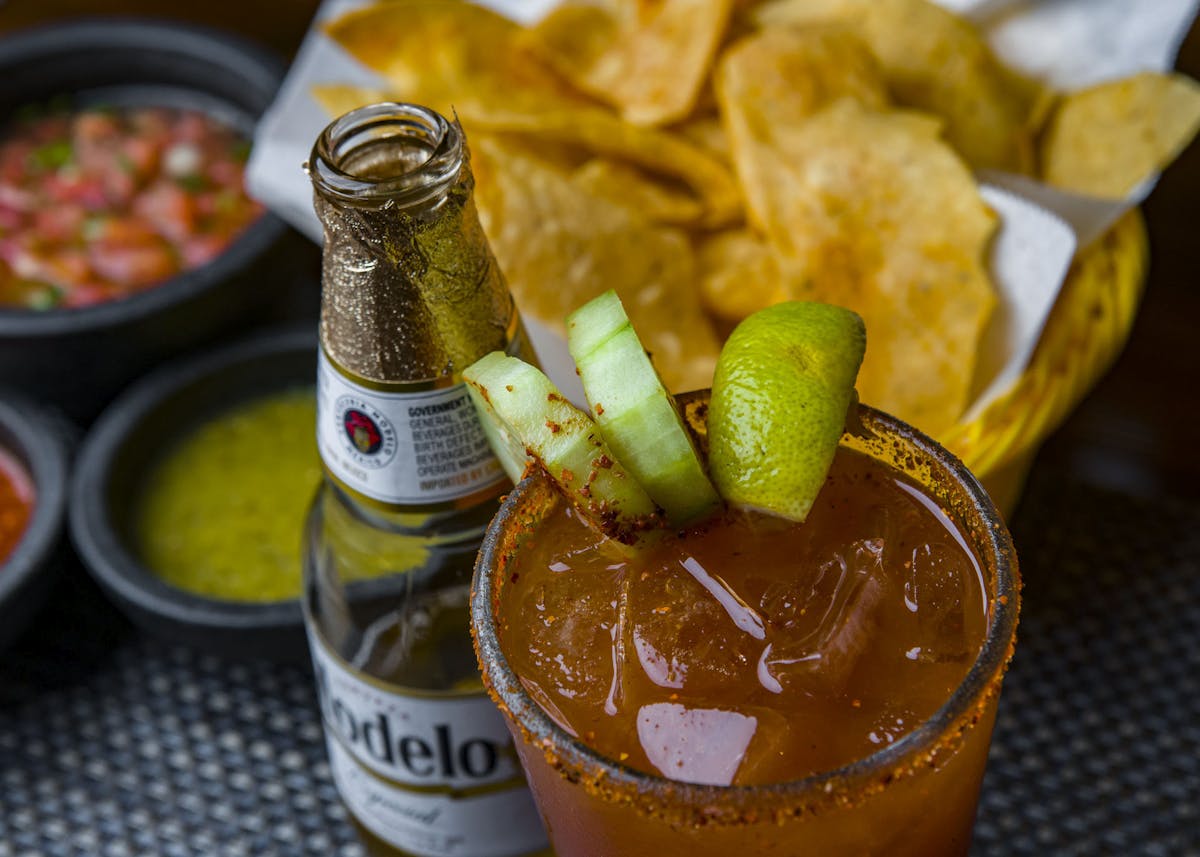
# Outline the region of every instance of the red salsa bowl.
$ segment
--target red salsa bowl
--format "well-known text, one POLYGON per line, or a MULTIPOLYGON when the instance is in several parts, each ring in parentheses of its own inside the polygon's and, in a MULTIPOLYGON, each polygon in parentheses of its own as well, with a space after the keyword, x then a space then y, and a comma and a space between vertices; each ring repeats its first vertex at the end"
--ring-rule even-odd
POLYGON ((0 39, 0 383, 53 404, 79 423, 87 423, 128 383, 160 363, 264 322, 316 314, 319 263, 317 247, 240 193, 242 167, 257 119, 273 100, 283 76, 284 64, 261 48, 230 35, 188 25, 116 18, 78 20, 22 31, 0 39))
POLYGON ((0 391, 0 649, 12 641, 34 618, 64 563, 62 534, 68 477, 68 452, 72 433, 56 416, 19 395, 0 391))

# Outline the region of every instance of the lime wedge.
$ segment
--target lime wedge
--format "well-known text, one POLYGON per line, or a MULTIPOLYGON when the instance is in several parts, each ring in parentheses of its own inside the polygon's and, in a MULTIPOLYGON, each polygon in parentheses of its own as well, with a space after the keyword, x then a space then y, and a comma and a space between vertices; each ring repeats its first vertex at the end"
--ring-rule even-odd
POLYGON ((592 419, 565 399, 551 381, 538 368, 496 350, 465 369, 463 377, 496 454, 515 481, 520 478, 530 457, 552 477, 575 507, 600 531, 624 543, 632 543, 640 532, 660 524, 660 516, 652 500, 616 460, 592 419))
POLYGON ((762 510, 791 520, 804 521, 824 481, 841 437, 854 392, 854 383, 865 352, 866 335, 861 317, 845 308, 819 303, 788 302, 765 308, 742 321, 727 340, 717 362, 708 417, 709 467, 721 496, 732 505, 762 510))
POLYGON ((610 290, 584 305, 567 317, 568 347, 576 365, 597 425, 617 459, 665 513, 671 525, 683 525, 708 515, 721 505, 721 500, 705 472, 704 466, 682 421, 676 402, 663 384, 631 324, 616 293, 610 290))

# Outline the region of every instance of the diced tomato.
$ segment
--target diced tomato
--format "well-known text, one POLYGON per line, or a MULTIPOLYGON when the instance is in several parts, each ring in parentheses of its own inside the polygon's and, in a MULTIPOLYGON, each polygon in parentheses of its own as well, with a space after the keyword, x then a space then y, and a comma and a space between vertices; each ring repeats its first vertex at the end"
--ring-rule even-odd
POLYGON ((32 211, 37 205, 37 197, 35 193, 6 182, 0 182, 0 206, 22 212, 32 211))
POLYGON ((39 273, 41 268, 40 261, 42 250, 42 243, 36 234, 27 230, 0 241, 0 257, 6 261, 16 276, 23 278, 35 278, 39 273))
POLYGON ((15 208, 9 207, 0 202, 0 234, 21 228, 25 220, 25 216, 15 208))
POLYGON ((80 308, 106 302, 130 294, 129 290, 116 287, 110 284, 99 282, 82 282, 76 284, 63 296, 62 305, 68 308, 80 308))
POLYGON ((91 211, 100 211, 109 207, 109 201, 102 178, 77 171, 67 171, 61 170, 43 178, 42 189, 47 201, 55 204, 76 203, 91 211))
POLYGON ((211 136, 211 121, 201 113, 193 112, 180 113, 173 126, 173 137, 178 140, 196 143, 205 143, 211 136))
POLYGON ((212 163, 209 167, 207 173, 210 180, 215 184, 223 186, 241 186, 243 182, 244 165, 231 160, 220 160, 212 163))
POLYGON ((7 266, 11 265, 12 261, 19 249, 20 234, 11 236, 0 236, 0 262, 7 266))
POLYGON ((126 206, 132 203, 136 197, 138 188, 136 177, 132 169, 125 162, 123 153, 116 149, 112 154, 111 159, 101 175, 105 194, 110 205, 126 206))
POLYGON ((132 244, 120 244, 98 243, 89 247, 88 253, 91 266, 100 276, 119 286, 138 288, 155 284, 174 275, 180 268, 177 256, 170 245, 160 239, 151 242, 132 244))
POLYGON ((0 147, 0 183, 16 187, 27 181, 30 170, 30 155, 36 145, 30 140, 19 139, 0 147))
POLYGON ((158 232, 174 242, 183 242, 196 231, 196 206, 193 197, 171 180, 158 180, 138 196, 133 205, 134 213, 154 225, 158 232))
POLYGON ((85 237, 90 243, 123 246, 130 246, 157 242, 159 237, 153 225, 135 216, 111 216, 97 219, 90 223, 85 237))
POLYGON ((39 278, 64 287, 83 281, 93 276, 88 253, 84 248, 72 247, 64 244, 54 245, 42 245, 36 257, 37 261, 39 278))
POLYGON ((33 214, 32 227, 46 240, 56 242, 66 242, 77 238, 83 223, 89 212, 80 205, 63 204, 58 206, 40 208, 33 214))
POLYGON ((203 235, 192 237, 182 244, 180 250, 185 266, 191 268, 205 264, 219 256, 230 243, 229 235, 203 235))
POLYGON ((113 152, 120 140, 119 129, 114 117, 92 112, 78 114, 72 126, 71 141, 74 154, 74 159, 79 168, 89 174, 104 174, 113 160, 113 152))
POLYGON ((171 135, 172 117, 168 111, 155 108, 143 108, 129 111, 129 123, 136 134, 152 141, 159 146, 165 145, 169 140, 171 135))
POLYGON ((139 137, 126 137, 122 142, 118 163, 121 169, 132 174, 137 181, 142 182, 150 180, 158 171, 163 148, 160 141, 139 137))
POLYGON ((77 145, 111 141, 120 135, 120 128, 116 116, 110 112, 100 111, 83 111, 76 114, 71 125, 72 137, 77 145))

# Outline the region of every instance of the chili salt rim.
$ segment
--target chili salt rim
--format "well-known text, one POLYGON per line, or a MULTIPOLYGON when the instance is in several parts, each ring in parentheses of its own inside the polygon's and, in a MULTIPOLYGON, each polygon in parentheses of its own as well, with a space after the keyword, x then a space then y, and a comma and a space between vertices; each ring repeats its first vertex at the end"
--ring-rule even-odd
POLYGON ((877 454, 890 442, 895 458, 888 463, 909 475, 924 468, 947 475, 947 495, 938 497, 968 533, 983 565, 994 573, 989 595, 988 633, 970 670, 944 704, 918 727, 885 748, 839 768, 792 781, 763 785, 717 786, 681 782, 636 770, 607 758, 565 731, 528 695, 501 649, 494 618, 504 574, 518 541, 555 495, 553 487, 535 473, 522 481, 506 499, 485 535, 477 563, 471 591, 471 631, 489 696, 511 717, 527 744, 541 748, 549 765, 563 777, 614 803, 631 803, 674 824, 727 826, 759 822, 767 812, 779 820, 846 807, 886 789, 892 783, 938 763, 956 753, 998 692, 1013 651, 1019 608, 1019 572, 1011 538, 995 506, 977 479, 961 462, 933 439, 891 416, 862 405, 858 414, 870 440, 845 435, 843 445, 871 447, 877 454))

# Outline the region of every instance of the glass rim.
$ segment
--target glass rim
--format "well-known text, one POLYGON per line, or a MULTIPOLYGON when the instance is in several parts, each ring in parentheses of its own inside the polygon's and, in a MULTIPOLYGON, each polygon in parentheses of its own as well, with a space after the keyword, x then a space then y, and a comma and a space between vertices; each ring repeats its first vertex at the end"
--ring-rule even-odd
POLYGON ((1008 530, 986 490, 960 460, 933 439, 896 418, 866 406, 858 406, 862 426, 877 437, 897 438, 952 476, 967 502, 964 512, 979 521, 971 528, 972 542, 982 564, 994 566, 994 591, 989 591, 989 623, 984 642, 966 675, 940 708, 917 727, 893 743, 842 767, 779 783, 723 786, 684 782, 637 770, 603 755, 553 721, 525 689, 504 654, 497 633, 494 607, 498 602, 497 586, 509 522, 519 524, 523 504, 548 478, 538 473, 526 477, 506 498, 483 540, 476 566, 471 595, 471 631, 487 691, 530 746, 545 753, 559 774, 573 780, 589 781, 612 800, 627 798, 631 794, 672 807, 696 807, 703 815, 703 823, 721 823, 724 816, 715 806, 732 807, 730 824, 745 816, 737 810, 782 810, 792 815, 830 804, 845 805, 847 795, 865 797, 923 766, 933 766, 948 749, 951 755, 965 740, 998 690, 1013 651, 1019 608, 1020 581, 1015 552, 1008 530))

